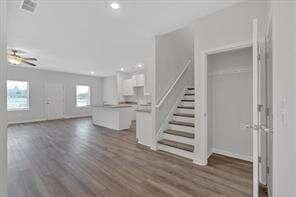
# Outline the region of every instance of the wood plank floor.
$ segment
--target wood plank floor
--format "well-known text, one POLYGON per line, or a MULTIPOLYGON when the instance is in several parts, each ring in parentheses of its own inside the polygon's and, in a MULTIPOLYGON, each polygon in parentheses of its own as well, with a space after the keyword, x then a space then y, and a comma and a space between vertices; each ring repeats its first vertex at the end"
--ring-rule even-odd
POLYGON ((13 125, 8 128, 8 197, 15 197, 91 197, 95 196, 118 197, 129 197, 162 196, 185 197, 189 196, 200 197, 207 197, 224 196, 230 197, 251 196, 252 188, 252 167, 251 163, 218 155, 214 155, 210 157, 208 166, 199 166, 186 159, 175 157, 165 153, 152 151, 136 143, 134 131, 114 131, 92 125, 90 118, 82 118, 13 125))

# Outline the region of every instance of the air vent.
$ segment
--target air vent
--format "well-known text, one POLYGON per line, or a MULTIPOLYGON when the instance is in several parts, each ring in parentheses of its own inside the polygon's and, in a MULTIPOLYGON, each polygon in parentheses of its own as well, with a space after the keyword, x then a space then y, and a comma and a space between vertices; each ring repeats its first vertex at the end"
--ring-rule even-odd
POLYGON ((32 12, 30 13, 34 13, 36 9, 37 3, 37 2, 32 1, 34 0, 24 0, 21 6, 21 9, 27 11, 32 12))

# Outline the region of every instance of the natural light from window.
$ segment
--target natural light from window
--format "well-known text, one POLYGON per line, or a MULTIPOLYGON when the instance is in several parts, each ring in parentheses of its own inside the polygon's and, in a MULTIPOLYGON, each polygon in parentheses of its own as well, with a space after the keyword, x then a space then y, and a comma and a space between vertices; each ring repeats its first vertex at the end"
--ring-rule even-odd
POLYGON ((78 107, 82 107, 89 106, 90 104, 90 88, 89 86, 77 85, 76 88, 76 106, 78 107))
POLYGON ((26 81, 14 81, 8 80, 7 83, 7 109, 8 111, 21 110, 28 110, 29 108, 29 91, 28 82, 26 81))

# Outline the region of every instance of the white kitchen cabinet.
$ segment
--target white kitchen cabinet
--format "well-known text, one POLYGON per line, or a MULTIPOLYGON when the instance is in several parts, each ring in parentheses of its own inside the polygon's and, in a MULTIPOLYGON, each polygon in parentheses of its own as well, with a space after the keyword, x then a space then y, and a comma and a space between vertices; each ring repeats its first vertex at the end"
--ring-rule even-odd
POLYGON ((139 75, 134 75, 133 77, 135 82, 134 83, 135 85, 133 86, 138 87, 145 86, 145 75, 143 74, 137 74, 139 75))
POLYGON ((123 80, 122 91, 122 95, 128 96, 136 94, 135 93, 134 88, 137 87, 144 87, 145 85, 145 75, 143 74, 136 74, 138 75, 134 75, 129 79, 127 79, 123 80))
POLYGON ((125 95, 134 95, 134 92, 133 88, 135 83, 134 84, 134 80, 132 77, 131 79, 127 79, 123 81, 122 94, 125 95))

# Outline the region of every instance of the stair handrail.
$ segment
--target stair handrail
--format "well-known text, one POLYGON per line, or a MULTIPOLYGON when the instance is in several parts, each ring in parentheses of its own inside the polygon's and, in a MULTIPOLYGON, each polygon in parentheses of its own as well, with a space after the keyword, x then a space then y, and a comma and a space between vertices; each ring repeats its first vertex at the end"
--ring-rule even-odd
POLYGON ((185 66, 182 71, 178 76, 177 78, 167 91, 166 93, 156 105, 156 108, 159 108, 163 103, 166 99, 167 97, 174 88, 177 83, 183 75, 188 68, 190 64, 193 61, 190 59, 186 62, 185 66))

